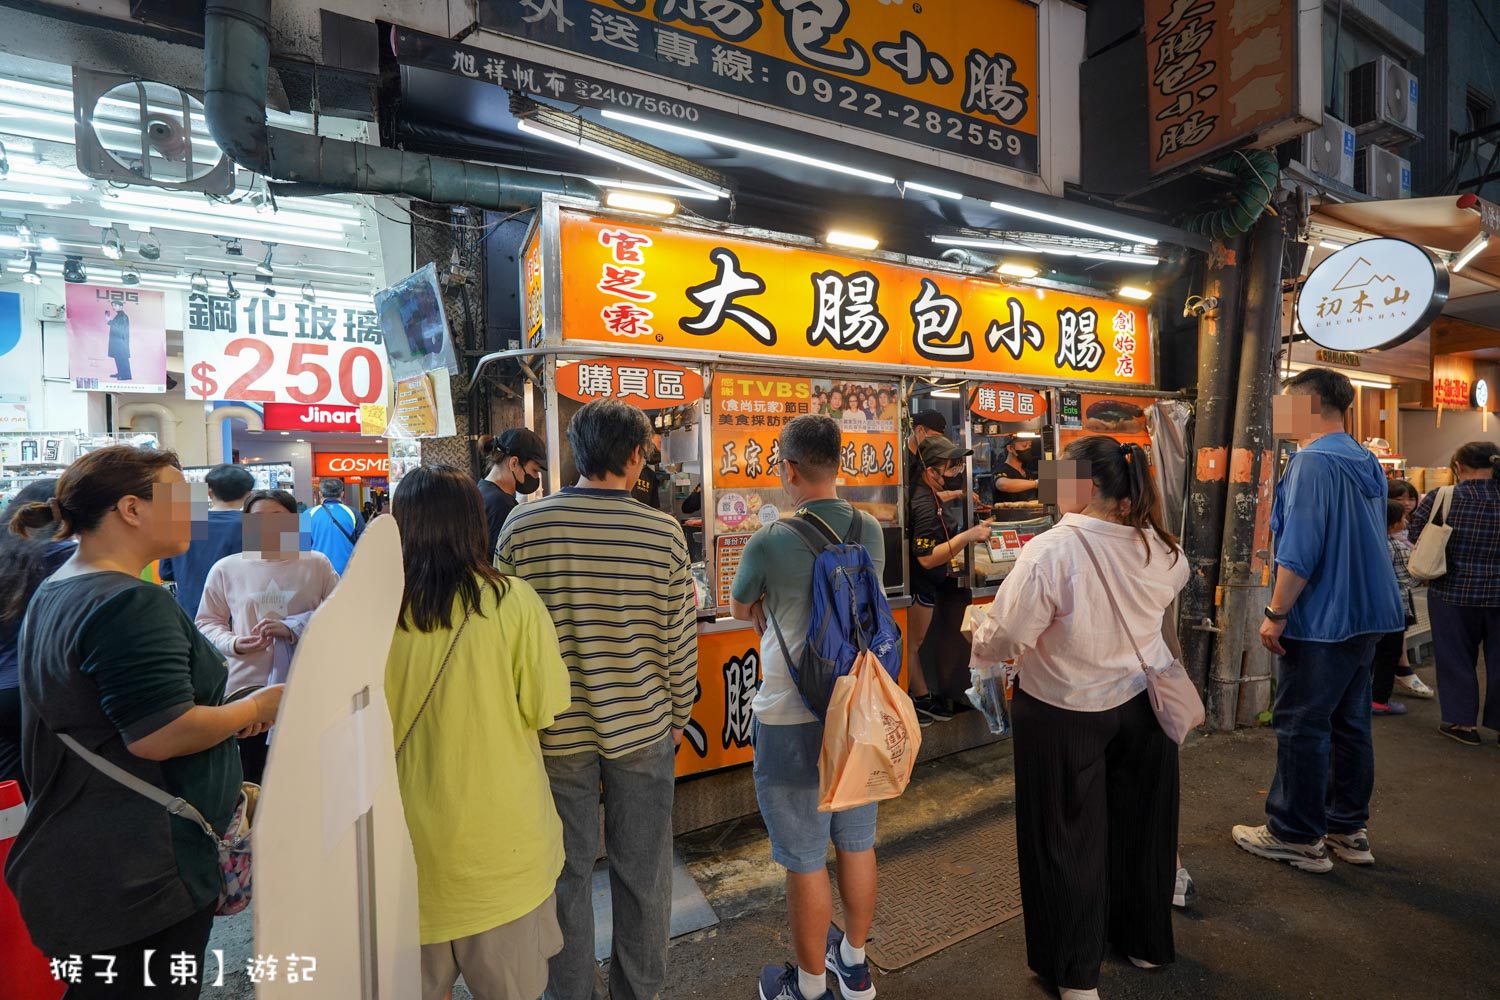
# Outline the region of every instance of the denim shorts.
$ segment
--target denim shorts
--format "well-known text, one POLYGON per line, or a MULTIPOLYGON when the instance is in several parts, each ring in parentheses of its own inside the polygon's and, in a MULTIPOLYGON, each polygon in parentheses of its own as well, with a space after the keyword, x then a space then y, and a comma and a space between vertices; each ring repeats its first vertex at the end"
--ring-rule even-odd
POLYGON ((808 874, 825 868, 829 839, 840 852, 861 852, 874 848, 878 805, 873 803, 846 811, 830 813, 819 812, 819 760, 824 726, 818 722, 790 725, 763 725, 756 719, 751 733, 754 750, 754 780, 759 807, 770 837, 773 860, 795 874, 808 874))

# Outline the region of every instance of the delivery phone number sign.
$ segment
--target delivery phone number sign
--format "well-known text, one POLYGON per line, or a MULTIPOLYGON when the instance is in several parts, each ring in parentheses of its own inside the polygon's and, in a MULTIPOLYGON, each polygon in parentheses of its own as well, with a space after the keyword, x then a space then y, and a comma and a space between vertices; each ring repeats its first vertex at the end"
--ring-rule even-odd
POLYGON ((375 311, 345 307, 341 308, 304 302, 286 303, 267 297, 244 296, 238 300, 202 294, 189 295, 188 322, 184 332, 185 392, 189 399, 259 403, 292 403, 306 405, 355 406, 384 400, 389 383, 387 362, 375 311))

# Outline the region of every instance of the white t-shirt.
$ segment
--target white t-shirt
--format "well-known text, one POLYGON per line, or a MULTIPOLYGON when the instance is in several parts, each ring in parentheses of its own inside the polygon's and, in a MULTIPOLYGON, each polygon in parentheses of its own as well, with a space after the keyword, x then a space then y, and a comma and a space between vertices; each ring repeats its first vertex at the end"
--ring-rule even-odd
POLYGON ((1053 528, 1027 543, 984 618, 975 626, 973 661, 988 665, 1014 659, 1025 693, 1057 708, 1095 713, 1118 707, 1145 690, 1145 676, 1111 606, 1104 586, 1078 536, 1085 531, 1142 656, 1154 670, 1170 665, 1174 657, 1161 633, 1164 615, 1189 578, 1189 565, 1183 552, 1173 553, 1150 528, 1143 537, 1134 527, 1069 513, 1053 528))

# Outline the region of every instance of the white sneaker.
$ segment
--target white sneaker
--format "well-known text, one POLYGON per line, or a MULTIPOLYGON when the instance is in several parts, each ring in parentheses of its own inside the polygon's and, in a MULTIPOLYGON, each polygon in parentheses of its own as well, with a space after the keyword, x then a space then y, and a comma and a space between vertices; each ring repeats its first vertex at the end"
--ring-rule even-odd
POLYGON ((1283 841, 1270 833, 1266 825, 1257 827, 1235 826, 1231 832, 1235 843, 1244 850, 1259 857, 1287 863, 1300 870, 1315 873, 1325 873, 1332 870, 1333 864, 1322 841, 1312 844, 1295 844, 1283 841))
POLYGON ((1361 829, 1353 834, 1328 834, 1325 838, 1325 844, 1338 857, 1347 863, 1366 866, 1375 864, 1375 859, 1371 851, 1366 829, 1361 829))
POLYGON ((1060 989, 1060 996, 1061 1000, 1100 1000, 1100 996, 1097 989, 1085 990, 1060 989))
POLYGON ((1183 910, 1196 902, 1197 894, 1194 882, 1186 868, 1179 868, 1176 873, 1172 906, 1183 910))
POLYGON ((1133 957, 1128 958, 1134 966, 1141 969, 1148 970, 1160 968, 1160 965, 1133 957))
POLYGON ((1419 676, 1414 674, 1406 676, 1396 676, 1395 681, 1396 688, 1403 694, 1409 697, 1420 699, 1431 699, 1435 697, 1435 690, 1423 682, 1419 676))

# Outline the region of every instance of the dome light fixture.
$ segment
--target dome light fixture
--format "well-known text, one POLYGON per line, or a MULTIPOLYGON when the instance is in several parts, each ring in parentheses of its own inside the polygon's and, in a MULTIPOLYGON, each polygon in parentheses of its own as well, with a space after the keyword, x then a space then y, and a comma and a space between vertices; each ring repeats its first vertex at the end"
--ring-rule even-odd
POLYGON ((33 254, 29 254, 30 262, 28 270, 23 275, 23 281, 29 284, 39 285, 42 279, 38 272, 36 256, 33 254))
POLYGON ((303 301, 311 303, 316 302, 316 295, 314 287, 310 281, 306 281, 301 287, 301 296, 303 301))
POLYGON ((121 284, 128 286, 135 286, 140 284, 141 278, 139 273, 133 268, 126 267, 121 274, 121 284))
POLYGON ((269 278, 275 275, 274 273, 272 260, 276 244, 267 242, 265 255, 260 263, 256 267, 256 274, 269 278))
POLYGON ((225 276, 227 284, 227 297, 231 300, 237 300, 241 297, 241 293, 234 286, 232 274, 225 272, 225 276))
POLYGON ((120 260, 124 253, 124 244, 116 227, 111 226, 104 230, 101 239, 101 250, 106 257, 112 260, 120 260))
POLYGON ((195 294, 206 294, 209 290, 209 285, 208 280, 201 270, 193 272, 190 278, 190 291, 195 294))
POLYGON ((160 240, 151 233, 146 233, 138 238, 137 253, 143 259, 149 261, 155 261, 160 259, 162 251, 160 240))
POLYGON ((64 280, 69 283, 81 283, 87 281, 87 272, 81 256, 75 255, 68 255, 65 259, 63 270, 64 280))

